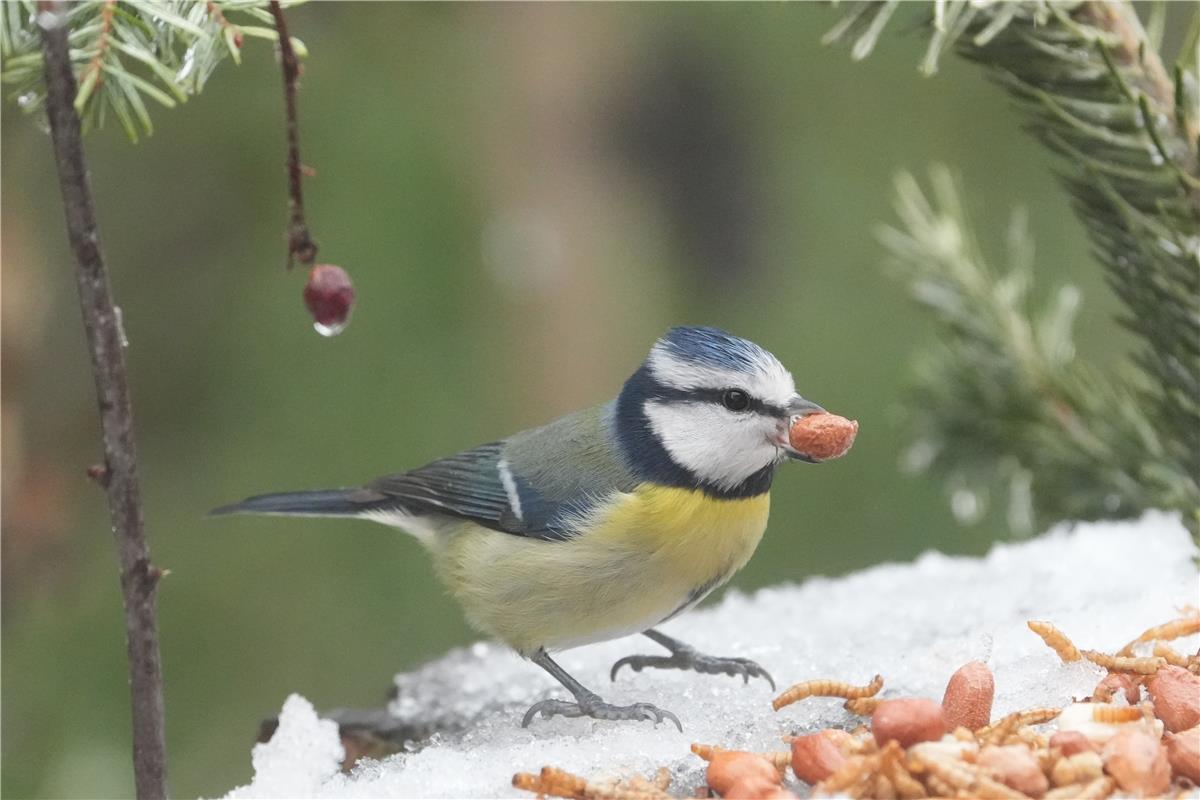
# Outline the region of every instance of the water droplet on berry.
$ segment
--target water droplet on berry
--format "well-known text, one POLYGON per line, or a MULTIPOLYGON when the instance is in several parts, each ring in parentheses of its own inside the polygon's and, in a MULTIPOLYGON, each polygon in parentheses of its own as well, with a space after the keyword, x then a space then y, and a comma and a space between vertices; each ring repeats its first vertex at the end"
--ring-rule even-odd
POLYGON ((314 322, 314 330, 321 335, 327 337, 332 337, 341 333, 347 326, 346 322, 338 324, 331 324, 327 325, 320 322, 314 322))

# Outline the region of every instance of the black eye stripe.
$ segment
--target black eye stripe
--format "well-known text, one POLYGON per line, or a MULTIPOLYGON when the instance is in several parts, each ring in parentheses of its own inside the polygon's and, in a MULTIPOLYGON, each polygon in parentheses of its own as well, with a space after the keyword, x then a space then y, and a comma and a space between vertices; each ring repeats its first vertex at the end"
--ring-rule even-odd
MULTIPOLYGON (((660 385, 659 384, 649 398, 671 402, 694 402, 713 403, 724 407, 723 399, 725 394, 730 389, 716 389, 702 388, 686 390, 660 385)), ((749 404, 745 411, 757 413, 782 419, 790 418, 790 413, 786 407, 766 402, 747 392, 749 404)))

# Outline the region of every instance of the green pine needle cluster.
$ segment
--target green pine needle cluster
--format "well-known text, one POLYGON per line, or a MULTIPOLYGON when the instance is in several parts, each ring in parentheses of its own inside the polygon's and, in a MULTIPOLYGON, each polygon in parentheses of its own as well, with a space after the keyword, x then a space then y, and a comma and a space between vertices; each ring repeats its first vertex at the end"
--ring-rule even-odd
MULTIPOLYGON (((86 130, 102 127, 111 114, 133 141, 154 131, 149 107, 155 104, 170 108, 199 93, 217 66, 228 57, 239 64, 245 38, 278 39, 266 0, 84 0, 69 5, 65 18, 78 87, 75 104, 86 130)), ((40 114, 45 98, 39 23, 57 21, 40 15, 34 0, 11 0, 0 4, 0 80, 23 111, 40 114)), ((305 54, 303 44, 293 37, 291 42, 299 55, 305 54)))
MULTIPOLYGON (((940 0, 934 4, 933 36, 921 69, 934 72, 939 58, 950 49, 978 64, 1011 95, 1037 137, 1059 156, 1059 171, 1111 286, 1125 305, 1121 320, 1140 340, 1129 369, 1105 376, 1074 359, 1069 326, 1078 293, 1066 288, 1051 307, 1033 316, 1025 299, 1032 272, 1023 233, 1015 236, 1008 270, 994 273, 979 255, 952 183, 943 170, 935 172, 932 204, 909 176, 901 176, 898 204, 904 229, 889 229, 882 237, 919 300, 950 334, 920 367, 917 388, 919 442, 914 463, 944 476, 953 490, 980 492, 1007 486, 1011 522, 1019 529, 1039 529, 1059 520, 1129 517, 1147 508, 1178 509, 1194 534, 1200 532, 1200 176, 1196 147, 1200 123, 1200 11, 1195 13, 1174 68, 1168 73, 1160 51, 1166 16, 1165 4, 1151 4, 1145 25, 1131 3, 1049 2, 986 3, 940 0)), ((828 38, 854 40, 853 55, 868 55, 897 4, 891 1, 855 4, 828 38)))

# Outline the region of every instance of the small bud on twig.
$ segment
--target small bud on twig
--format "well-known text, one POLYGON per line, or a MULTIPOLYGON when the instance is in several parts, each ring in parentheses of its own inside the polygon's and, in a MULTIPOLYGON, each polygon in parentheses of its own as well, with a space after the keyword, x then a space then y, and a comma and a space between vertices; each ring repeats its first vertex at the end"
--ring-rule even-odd
POLYGON ((108 487, 110 475, 107 465, 103 464, 94 464, 86 468, 86 476, 104 488, 108 487))

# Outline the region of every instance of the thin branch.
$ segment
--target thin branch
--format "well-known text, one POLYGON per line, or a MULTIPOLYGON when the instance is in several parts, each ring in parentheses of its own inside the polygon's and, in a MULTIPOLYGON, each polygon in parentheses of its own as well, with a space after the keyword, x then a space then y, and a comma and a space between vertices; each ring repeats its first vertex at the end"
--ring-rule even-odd
POLYGON ((288 35, 285 20, 278 0, 271 0, 269 7, 275 21, 279 44, 284 85, 288 150, 289 202, 291 213, 288 229, 288 269, 292 267, 295 259, 306 265, 314 263, 318 247, 311 237, 305 217, 301 184, 304 170, 299 153, 299 131, 296 106, 296 82, 300 72, 297 58, 288 35))
POLYGON ((70 61, 64 3, 40 0, 37 13, 41 27, 47 92, 46 104, 70 243, 76 262, 75 273, 99 405, 105 461, 102 473, 118 548, 130 677, 133 757, 136 793, 139 800, 165 798, 167 794, 162 676, 155 611, 155 589, 162 572, 151 564, 144 529, 133 428, 132 413, 119 312, 113 304, 111 289, 101 247, 82 143, 80 121, 73 104, 77 88, 70 61))

